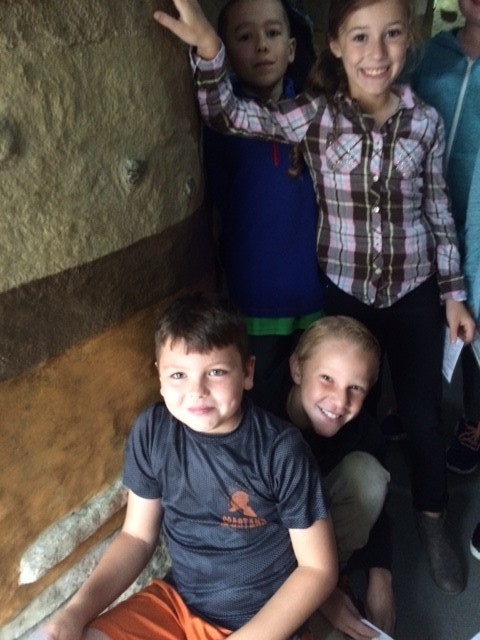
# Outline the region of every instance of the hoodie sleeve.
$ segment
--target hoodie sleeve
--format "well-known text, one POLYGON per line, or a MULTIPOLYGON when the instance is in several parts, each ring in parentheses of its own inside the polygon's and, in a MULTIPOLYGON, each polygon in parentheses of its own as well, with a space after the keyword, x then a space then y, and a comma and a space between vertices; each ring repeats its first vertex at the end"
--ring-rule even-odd
POLYGON ((480 323, 480 214, 480 149, 477 155, 472 180, 466 216, 465 237, 466 254, 464 267, 468 293, 468 302, 473 310, 474 316, 478 326, 480 323))

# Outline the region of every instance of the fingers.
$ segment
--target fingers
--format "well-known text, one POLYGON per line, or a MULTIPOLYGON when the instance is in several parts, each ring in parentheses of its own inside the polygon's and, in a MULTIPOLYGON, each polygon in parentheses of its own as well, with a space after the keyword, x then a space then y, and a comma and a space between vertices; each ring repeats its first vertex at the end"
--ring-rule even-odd
POLYGON ((456 341, 458 336, 457 327, 456 325, 452 324, 449 327, 449 336, 451 344, 454 344, 456 341))
POLYGON ((184 42, 192 47, 196 47, 198 55, 205 59, 213 59, 217 55, 221 45, 220 39, 202 11, 200 5, 192 0, 180 2, 180 0, 174 0, 180 17, 176 18, 162 11, 155 11, 153 15, 154 20, 160 25, 168 30, 184 42))
POLYGON ((467 317, 463 317, 458 319, 457 323, 452 323, 452 326, 450 328, 450 337, 452 342, 454 342, 458 336, 464 343, 469 344, 473 340, 475 331, 475 324, 471 318, 467 317))
POLYGON ((162 11, 156 11, 153 15, 154 20, 159 24, 167 29, 180 39, 188 44, 192 44, 190 41, 192 37, 187 26, 185 25, 179 20, 162 11))
POLYGON ((465 306, 462 302, 451 300, 446 300, 446 316, 449 329, 449 336, 452 343, 456 341, 457 337, 460 337, 464 342, 468 343, 472 341, 475 333, 475 322, 465 306))
POLYGON ((475 323, 471 317, 462 325, 461 333, 462 331, 462 339, 468 344, 473 341, 475 333, 475 323))
POLYGON ((378 636, 377 632, 364 624, 361 620, 360 614, 351 599, 337 588, 323 604, 321 607, 322 612, 332 625, 336 629, 350 638, 354 640, 369 640, 378 636))

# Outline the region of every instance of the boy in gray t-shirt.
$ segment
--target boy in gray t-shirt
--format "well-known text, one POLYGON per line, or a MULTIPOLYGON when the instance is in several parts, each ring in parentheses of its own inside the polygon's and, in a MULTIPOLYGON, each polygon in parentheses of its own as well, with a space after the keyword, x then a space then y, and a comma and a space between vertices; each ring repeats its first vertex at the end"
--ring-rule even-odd
POLYGON ((252 387, 254 360, 249 354, 244 320, 230 304, 213 296, 198 293, 175 301, 160 320, 156 334, 156 353, 163 403, 154 404, 140 415, 131 432, 126 449, 124 482, 130 491, 124 525, 90 577, 63 610, 50 621, 43 631, 50 640, 86 639, 143 640, 173 638, 220 640, 226 637, 257 640, 286 640, 290 638, 311 638, 306 621, 332 591, 337 581, 337 562, 331 522, 326 509, 316 463, 297 429, 243 400, 243 392, 252 387), (98 617, 124 591, 146 565, 156 547, 161 526, 168 544, 173 570, 166 580, 156 580, 137 594, 98 617))

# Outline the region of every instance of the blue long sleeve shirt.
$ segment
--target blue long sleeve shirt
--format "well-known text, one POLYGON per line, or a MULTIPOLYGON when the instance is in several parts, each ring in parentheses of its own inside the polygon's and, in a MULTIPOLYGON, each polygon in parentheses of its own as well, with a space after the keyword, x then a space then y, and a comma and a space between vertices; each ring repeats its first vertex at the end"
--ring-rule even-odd
MULTIPOLYGON (((205 165, 209 192, 220 214, 220 254, 229 293, 246 316, 258 318, 297 318, 322 311, 324 303, 324 278, 319 269, 316 256, 316 243, 318 211, 312 180, 306 167, 298 177, 290 177, 287 172, 291 166, 291 145, 243 137, 230 136, 205 129, 205 165)), ((294 94, 293 84, 287 79, 284 83, 284 95, 291 98, 294 94)), ((242 95, 239 85, 235 82, 234 89, 238 95, 242 95)))

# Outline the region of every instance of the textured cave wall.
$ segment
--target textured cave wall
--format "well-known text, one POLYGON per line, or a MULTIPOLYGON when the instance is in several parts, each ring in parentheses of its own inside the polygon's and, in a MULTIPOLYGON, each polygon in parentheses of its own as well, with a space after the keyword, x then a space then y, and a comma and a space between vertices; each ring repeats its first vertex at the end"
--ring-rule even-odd
POLYGON ((25 365, 48 358, 101 327, 144 307, 148 295, 154 301, 172 278, 172 262, 178 262, 178 247, 172 248, 171 228, 178 224, 181 237, 189 233, 182 225, 201 205, 201 174, 197 141, 199 133, 185 51, 169 34, 160 31, 150 18, 155 2, 98 2, 88 0, 66 5, 59 0, 39 2, 0 2, 0 70, 2 81, 0 97, 0 252, 0 291, 3 295, 4 322, 0 339, 0 377, 5 379, 21 372, 25 365), (54 340, 38 340, 38 333, 47 334, 53 322, 57 324, 54 340), (65 293, 59 301, 58 289, 65 293))
POLYGON ((153 327, 158 313, 170 298, 182 291, 214 286, 209 216, 204 209, 198 121, 185 48, 152 21, 154 8, 172 6, 163 0, 79 0, 73 4, 57 0, 0 0, 0 358, 0 638, 5 624, 92 547, 120 524, 121 512, 43 578, 33 584, 18 586, 19 562, 26 547, 52 523, 75 510, 110 485, 121 471, 125 437, 138 410, 159 396, 153 366, 153 327))

